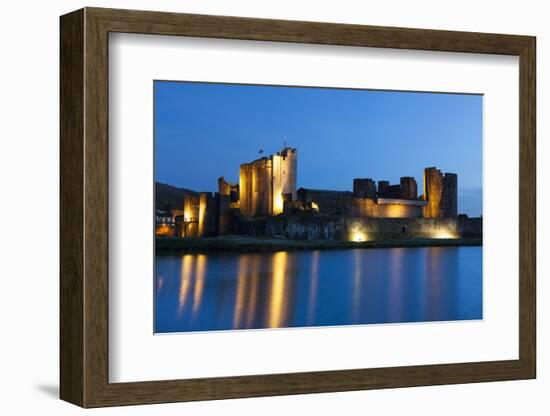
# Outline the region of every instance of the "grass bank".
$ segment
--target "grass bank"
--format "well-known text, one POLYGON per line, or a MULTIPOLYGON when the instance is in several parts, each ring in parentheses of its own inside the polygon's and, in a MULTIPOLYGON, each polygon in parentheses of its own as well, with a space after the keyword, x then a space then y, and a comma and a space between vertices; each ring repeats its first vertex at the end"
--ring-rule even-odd
POLYGON ((166 254, 194 252, 238 252, 242 253, 253 252, 262 252, 329 249, 374 248, 419 247, 443 247, 466 246, 482 246, 482 238, 433 239, 435 238, 395 239, 355 242, 345 241, 307 240, 293 240, 273 238, 230 236, 219 236, 207 238, 156 238, 156 254, 166 254))

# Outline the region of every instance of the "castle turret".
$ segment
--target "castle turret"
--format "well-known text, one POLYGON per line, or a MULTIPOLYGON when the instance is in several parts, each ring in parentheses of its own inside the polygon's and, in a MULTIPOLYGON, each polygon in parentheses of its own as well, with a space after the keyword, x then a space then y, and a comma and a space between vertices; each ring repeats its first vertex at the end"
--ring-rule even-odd
POLYGON ((417 183, 415 177, 400 177, 400 184, 401 198, 404 199, 415 200, 418 196, 417 183))
POLYGON ((201 192, 199 196, 198 228, 198 235, 201 237, 217 235, 218 234, 219 214, 219 193, 201 192))
POLYGON ((297 190, 296 186, 297 178, 297 149, 286 147, 279 152, 271 156, 273 167, 273 172, 272 181, 273 185, 272 208, 272 215, 276 215, 283 212, 284 205, 284 201, 297 201, 297 190))
POLYGON ((353 181, 353 198, 373 199, 377 198, 376 197, 376 185, 374 181, 370 178, 355 178, 353 181))
POLYGON ((441 204, 443 189, 443 176, 438 168, 432 167, 424 169, 424 198, 427 202, 427 204, 424 208, 423 212, 423 216, 427 218, 437 218, 442 216, 441 204))
POLYGON ((424 194, 423 198, 428 202, 424 209, 423 216, 427 218, 452 217, 457 217, 457 175, 453 173, 446 173, 444 176, 439 170, 434 167, 424 169, 424 194))
POLYGON ((456 217, 458 213, 457 200, 457 175, 453 173, 445 173, 443 183, 443 196, 442 201, 443 217, 456 217))
POLYGON ((240 168, 239 189, 239 206, 242 213, 247 216, 257 216, 276 215, 283 212, 284 200, 297 201, 296 187, 297 177, 297 149, 286 147, 279 152, 268 157, 261 158, 249 163, 242 164, 240 168))
POLYGON ((385 197, 387 193, 387 191, 390 185, 388 180, 379 180, 378 183, 377 195, 380 197, 385 197))

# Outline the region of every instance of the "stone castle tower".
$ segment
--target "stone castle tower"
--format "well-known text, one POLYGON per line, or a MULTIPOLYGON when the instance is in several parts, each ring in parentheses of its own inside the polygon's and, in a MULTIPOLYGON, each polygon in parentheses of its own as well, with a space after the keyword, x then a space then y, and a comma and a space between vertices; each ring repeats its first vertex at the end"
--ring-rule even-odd
POLYGON ((250 216, 265 216, 276 215, 283 212, 284 201, 296 201, 297 197, 296 183, 297 179, 297 149, 286 147, 280 151, 268 157, 264 157, 241 165, 239 179, 239 207, 243 215, 250 216))
POLYGON ((441 171, 433 167, 424 169, 424 193, 423 197, 427 202, 423 209, 423 217, 428 218, 453 217, 457 217, 457 175, 453 173, 448 173, 442 174, 441 171))

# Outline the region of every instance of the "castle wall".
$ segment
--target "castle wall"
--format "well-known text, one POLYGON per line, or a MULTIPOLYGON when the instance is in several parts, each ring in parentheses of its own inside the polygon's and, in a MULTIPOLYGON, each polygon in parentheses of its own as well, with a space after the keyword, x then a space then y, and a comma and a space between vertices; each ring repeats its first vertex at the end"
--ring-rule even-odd
MULTIPOLYGON (((351 218, 347 217, 346 224, 347 240, 354 241, 360 239, 364 241, 373 239, 402 238, 458 238, 463 236, 461 225, 457 218, 351 218)), ((477 236, 481 236, 481 228, 480 230, 477 236)))
POLYGON ((292 216, 287 217, 277 217, 269 218, 265 224, 264 232, 266 236, 283 237, 298 240, 317 240, 340 241, 345 239, 345 220, 343 216, 312 216, 308 217, 292 216))
POLYGON ((351 215, 352 211, 352 193, 347 191, 330 191, 301 188, 297 191, 298 199, 304 207, 311 207, 313 202, 317 207, 319 213, 329 215, 351 215))
MULTIPOLYGON (((462 216, 451 218, 358 218, 347 216, 318 216, 293 216, 274 218, 269 218, 266 222, 262 222, 261 227, 265 227, 265 234, 269 236, 283 236, 290 239, 345 241, 365 241, 379 239, 437 238, 482 237, 482 218, 469 218, 462 216)), ((261 233, 261 229, 255 228, 256 235, 261 233)))
POLYGON ((403 203, 383 203, 385 204, 377 203, 371 199, 359 199, 355 198, 351 201, 352 205, 351 215, 355 217, 391 218, 413 218, 422 217, 423 212, 423 208, 422 206, 403 203))

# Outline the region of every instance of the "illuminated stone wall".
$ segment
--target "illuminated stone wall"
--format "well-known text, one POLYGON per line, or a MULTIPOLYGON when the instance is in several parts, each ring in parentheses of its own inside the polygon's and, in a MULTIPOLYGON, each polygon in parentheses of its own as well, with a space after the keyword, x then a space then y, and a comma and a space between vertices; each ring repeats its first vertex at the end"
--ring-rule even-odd
POLYGON ((253 200, 253 215, 258 216, 265 216, 272 215, 273 210, 272 203, 272 178, 273 174, 272 161, 270 158, 263 158, 253 162, 252 180, 253 182, 252 188, 253 200))
POLYGON ((321 214, 330 215, 343 215, 359 217, 386 218, 415 218, 424 216, 421 201, 417 201, 395 200, 394 204, 388 201, 381 203, 382 200, 378 200, 367 198, 355 198, 351 192, 345 191, 331 191, 300 188, 298 191, 298 199, 306 209, 311 209, 321 214))
POLYGON ((265 157, 240 166, 239 187, 239 208, 244 216, 267 216, 276 215, 283 212, 284 202, 283 195, 290 195, 291 200, 296 200, 297 156, 296 149, 287 148, 269 157, 265 157))
POLYGON ((239 187, 239 199, 240 209, 243 215, 248 216, 254 215, 254 211, 252 201, 253 201, 252 196, 252 166, 251 162, 246 164, 240 164, 239 187))
POLYGON ((353 196, 352 192, 344 191, 334 191, 300 188, 297 192, 299 201, 301 201, 302 205, 307 208, 315 208, 316 211, 322 214, 329 215, 352 215, 352 202, 353 196))
POLYGON ((239 187, 240 197, 239 206, 242 214, 246 216, 261 216, 272 215, 272 175, 273 177, 272 160, 269 158, 262 158, 249 163, 240 165, 240 178, 239 187))
POLYGON ((182 227, 182 237, 199 237, 199 223, 198 225, 199 215, 200 199, 199 195, 192 195, 190 194, 185 196, 184 201, 183 207, 184 215, 184 223, 182 227))
POLYGON ((277 215, 283 212, 284 201, 283 200, 283 180, 284 161, 281 155, 276 154, 271 156, 272 166, 272 180, 271 195, 272 209, 271 211, 272 215, 277 215))
POLYGON ((229 196, 231 191, 231 187, 230 183, 226 181, 224 177, 219 177, 218 180, 218 191, 220 195, 229 196))
POLYGON ((439 169, 433 167, 424 169, 424 191, 423 198, 427 201, 427 205, 424 207, 423 216, 426 218, 437 218, 442 217, 443 176, 439 169))
POLYGON ((296 186, 298 171, 298 150, 287 147, 272 157, 275 162, 275 158, 279 159, 279 165, 281 170, 277 173, 273 168, 273 181, 280 181, 281 185, 281 194, 286 195, 290 195, 292 201, 296 201, 297 196, 296 191, 296 186))
POLYGON ((449 218, 456 217, 458 213, 457 200, 457 175, 453 173, 446 173, 443 175, 440 170, 434 167, 424 169, 424 193, 423 197, 427 202, 423 214, 425 218, 449 218))
POLYGON ((406 204, 405 201, 393 203, 387 203, 381 204, 372 199, 362 199, 354 198, 352 201, 352 208, 351 212, 352 216, 359 217, 388 218, 413 218, 422 217, 423 213, 423 207, 419 205, 406 204))
POLYGON ((364 241, 377 239, 394 238, 441 238, 482 237, 482 218, 468 218, 464 216, 459 216, 452 218, 354 218, 347 217, 345 228, 347 232, 347 239, 352 241, 361 237, 364 241))
POLYGON ((226 181, 224 177, 220 177, 218 180, 218 191, 221 196, 227 196, 228 198, 230 208, 239 208, 239 183, 230 183, 226 181))
MULTIPOLYGON (((348 241, 361 241, 418 238, 436 238, 482 237, 482 218, 469 218, 462 216, 451 218, 363 218, 333 215, 304 217, 300 216, 277 217, 269 218, 265 224, 265 234, 269 236, 284 236, 290 239, 348 241)), ((254 231, 259 234, 258 229, 254 231)))

